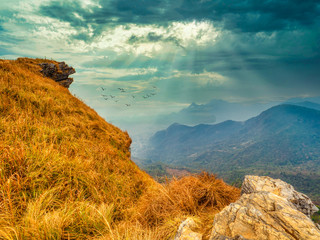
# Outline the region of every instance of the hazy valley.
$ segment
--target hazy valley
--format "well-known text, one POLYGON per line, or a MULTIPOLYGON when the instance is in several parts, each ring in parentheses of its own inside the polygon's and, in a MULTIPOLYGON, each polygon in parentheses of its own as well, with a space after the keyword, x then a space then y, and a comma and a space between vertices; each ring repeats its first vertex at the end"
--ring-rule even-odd
POLYGON ((319 190, 313 186, 319 186, 320 182, 320 110, 320 104, 308 101, 303 101, 292 104, 278 105, 267 110, 255 117, 242 122, 229 120, 215 125, 200 124, 193 127, 179 124, 173 124, 165 130, 157 132, 151 139, 142 163, 152 169, 152 164, 159 162, 172 166, 185 167, 196 171, 205 170, 216 173, 230 183, 240 183, 244 175, 249 174, 267 175, 285 180, 294 185, 300 190, 310 194, 316 201, 320 200, 319 190))

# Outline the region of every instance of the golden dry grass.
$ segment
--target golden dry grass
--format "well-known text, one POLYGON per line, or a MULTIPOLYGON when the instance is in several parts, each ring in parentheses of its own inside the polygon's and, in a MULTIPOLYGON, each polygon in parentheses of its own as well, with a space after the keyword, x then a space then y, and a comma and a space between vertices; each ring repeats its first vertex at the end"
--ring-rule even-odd
POLYGON ((9 60, 0 60, 0 239, 167 239, 175 234, 177 227, 186 216, 198 216, 203 233, 207 231, 206 224, 212 220, 214 214, 239 196, 239 190, 229 186, 211 175, 191 176, 176 180, 162 186, 153 180, 130 160, 130 149, 131 140, 127 133, 104 121, 95 111, 73 96, 69 91, 50 79, 42 77, 38 63, 47 62, 57 63, 49 60, 24 58, 13 61, 9 60))
POLYGON ((206 234, 207 234, 212 224, 214 215, 232 202, 236 201, 240 196, 240 189, 228 185, 221 180, 216 178, 215 175, 204 172, 198 175, 183 177, 179 179, 174 179, 167 183, 163 187, 153 191, 149 191, 140 201, 140 208, 138 212, 140 214, 140 221, 147 225, 151 226, 164 227, 168 231, 172 230, 171 234, 173 234, 180 222, 187 216, 193 216, 198 218, 202 229, 199 230, 206 234))
MULTIPOLYGON (((88 209, 97 208, 103 204, 113 204, 113 220, 121 220, 126 218, 126 210, 134 205, 148 186, 153 183, 152 179, 138 168, 130 159, 129 149, 131 142, 128 134, 106 122, 93 110, 71 95, 68 90, 60 86, 51 79, 43 78, 39 72, 40 68, 37 64, 46 60, 20 59, 14 61, 4 60, 0 62, 0 187, 0 212, 5 218, 4 222, 0 227, 10 228, 13 236, 24 231, 14 228, 21 224, 31 229, 34 224, 20 222, 31 218, 31 214, 39 214, 40 219, 43 213, 52 212, 51 217, 66 217, 72 204, 84 203, 88 205, 88 209), (54 191, 54 197, 47 208, 38 203, 48 191, 54 191)), ((71 224, 66 223, 62 231, 73 232, 71 224)))

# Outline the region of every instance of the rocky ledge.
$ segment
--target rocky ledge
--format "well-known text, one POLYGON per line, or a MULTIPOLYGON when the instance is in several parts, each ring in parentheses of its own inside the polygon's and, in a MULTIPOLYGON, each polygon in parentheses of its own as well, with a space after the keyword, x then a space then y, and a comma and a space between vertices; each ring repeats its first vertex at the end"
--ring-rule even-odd
MULTIPOLYGON (((320 231, 317 225, 310 219, 310 215, 319 210, 307 196, 294 190, 292 186, 278 179, 273 179, 269 177, 250 176, 246 176, 242 186, 242 195, 238 201, 229 205, 215 216, 210 240, 282 240, 320 240, 320 231)), ((184 222, 180 227, 176 236, 175 240, 192 239, 201 239, 196 233, 192 233, 189 225, 184 222)), ((188 223, 192 220, 188 219, 188 223)))
POLYGON ((256 176, 246 176, 242 185, 241 194, 248 194, 260 192, 265 191, 273 193, 288 200, 290 202, 300 211, 305 214, 309 217, 314 213, 320 210, 314 205, 309 197, 302 193, 297 192, 293 187, 293 186, 279 179, 276 180, 266 176, 262 177, 256 176))
POLYGON ((64 87, 69 88, 69 87, 73 81, 73 78, 69 78, 69 75, 71 75, 75 73, 76 72, 74 68, 70 67, 64 62, 60 62, 56 64, 52 63, 41 63, 39 64, 42 68, 41 72, 44 76, 52 79, 57 82, 64 87))

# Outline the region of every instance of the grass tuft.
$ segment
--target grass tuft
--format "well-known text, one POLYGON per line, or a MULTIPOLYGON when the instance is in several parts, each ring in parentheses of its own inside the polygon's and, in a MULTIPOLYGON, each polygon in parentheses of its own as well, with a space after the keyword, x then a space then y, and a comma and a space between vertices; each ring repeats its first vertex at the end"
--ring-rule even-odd
MULTIPOLYGON (((140 217, 140 221, 149 226, 153 226, 164 227, 164 229, 176 229, 179 224, 188 216, 197 216, 200 220, 202 231, 205 235, 209 231, 207 226, 212 224, 214 214, 220 211, 232 202, 236 201, 240 196, 240 189, 228 185, 221 180, 216 178, 215 175, 204 172, 198 175, 183 177, 179 179, 174 179, 164 185, 160 188, 150 191, 141 199, 141 203, 139 211, 140 217)), ((171 235, 169 232, 167 235, 171 235)))

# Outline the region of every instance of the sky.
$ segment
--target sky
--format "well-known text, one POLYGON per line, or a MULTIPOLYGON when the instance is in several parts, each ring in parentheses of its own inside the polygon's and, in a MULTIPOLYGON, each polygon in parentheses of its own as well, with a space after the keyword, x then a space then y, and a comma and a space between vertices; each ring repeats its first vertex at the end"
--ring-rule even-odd
POLYGON ((320 95, 320 0, 247 0, 243 1, 227 0, 79 0, 12 0, 0 2, 0 58, 13 59, 20 57, 30 57, 51 58, 58 61, 64 61, 75 68, 74 82, 69 90, 94 109, 108 121, 134 134, 152 129, 152 120, 159 116, 179 111, 193 103, 208 103, 214 98, 234 102, 266 102, 284 100, 294 97, 311 97, 320 95))

